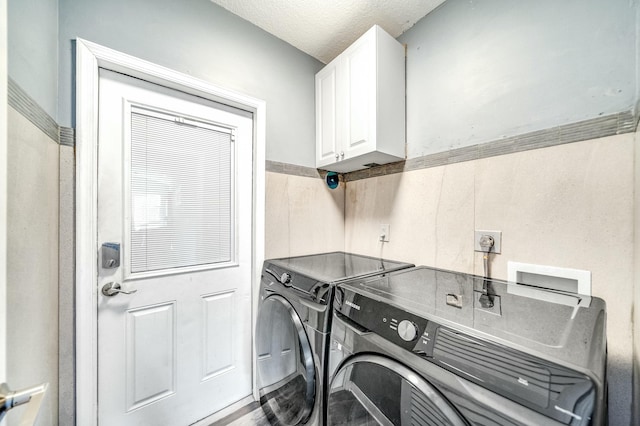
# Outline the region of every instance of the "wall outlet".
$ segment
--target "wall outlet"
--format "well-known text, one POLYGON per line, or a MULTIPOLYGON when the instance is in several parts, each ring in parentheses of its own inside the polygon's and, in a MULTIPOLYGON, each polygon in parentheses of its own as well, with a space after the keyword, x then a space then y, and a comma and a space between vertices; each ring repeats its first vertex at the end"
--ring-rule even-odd
POLYGON ((480 245, 480 241, 483 236, 487 235, 492 237, 494 241, 494 244, 489 253, 501 254, 501 231, 494 231, 476 230, 474 236, 474 250, 478 252, 482 252, 484 251, 480 245))
POLYGON ((388 224, 380 224, 379 237, 379 241, 384 242, 389 242, 390 230, 390 225, 388 224))

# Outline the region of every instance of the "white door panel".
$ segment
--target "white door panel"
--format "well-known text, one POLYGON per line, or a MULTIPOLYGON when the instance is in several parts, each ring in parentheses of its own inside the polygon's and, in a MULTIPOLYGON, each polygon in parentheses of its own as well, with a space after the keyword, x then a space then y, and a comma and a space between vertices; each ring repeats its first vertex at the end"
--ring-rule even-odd
POLYGON ((370 38, 365 38, 352 46, 345 54, 344 60, 346 70, 347 100, 348 104, 346 108, 347 119, 345 120, 346 132, 344 143, 345 158, 350 158, 375 149, 375 141, 371 139, 375 124, 376 115, 375 78, 374 72, 376 69, 374 40, 370 38))
POLYGON ((126 363, 126 410, 130 411, 152 403, 157 400, 171 395, 176 392, 176 369, 177 365, 176 352, 176 302, 171 302, 166 304, 137 308, 126 312, 125 326, 126 344, 125 355, 126 363))
POLYGON ((104 269, 98 255, 98 418, 101 425, 151 424, 156 425, 188 425, 251 394, 251 297, 252 163, 252 119, 250 114, 101 69, 98 148, 98 243, 121 243, 120 266, 104 269), (123 290, 136 293, 105 296, 99 290, 110 281, 121 284, 123 290))
POLYGON ((317 165, 318 167, 333 163, 337 161, 336 154, 339 155, 338 148, 338 109, 337 88, 337 68, 335 65, 327 67, 317 74, 315 78, 316 84, 316 134, 317 142, 316 151, 317 165))

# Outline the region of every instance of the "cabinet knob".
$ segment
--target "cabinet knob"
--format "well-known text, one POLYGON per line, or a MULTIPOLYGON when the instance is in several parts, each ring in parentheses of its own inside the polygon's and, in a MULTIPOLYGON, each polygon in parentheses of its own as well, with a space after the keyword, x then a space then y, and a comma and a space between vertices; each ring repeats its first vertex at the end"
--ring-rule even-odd
POLYGON ((337 159, 339 159, 339 155, 337 152, 335 155, 336 160, 337 159))
POLYGON ((340 155, 342 157, 344 157, 344 152, 341 152, 340 155))

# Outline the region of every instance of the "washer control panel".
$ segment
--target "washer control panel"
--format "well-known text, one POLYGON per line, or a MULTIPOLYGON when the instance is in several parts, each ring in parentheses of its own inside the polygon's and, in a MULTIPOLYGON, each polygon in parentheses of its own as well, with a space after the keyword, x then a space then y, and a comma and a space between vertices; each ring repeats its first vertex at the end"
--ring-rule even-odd
POLYGON ((285 272, 280 276, 279 281, 284 285, 286 285, 291 283, 291 278, 292 278, 290 274, 286 272, 285 272))
POLYGON ((268 288, 271 291, 281 292, 290 290, 295 292, 297 297, 306 299, 326 306, 331 299, 332 293, 332 289, 330 284, 311 278, 303 274, 297 273, 294 271, 285 269, 277 265, 265 262, 262 272, 262 287, 268 288))
POLYGON ((425 319, 406 311, 362 295, 339 288, 336 294, 334 307, 337 312, 354 322, 364 329, 372 331, 406 349, 422 356, 432 357, 435 336, 440 326, 439 324, 425 319))

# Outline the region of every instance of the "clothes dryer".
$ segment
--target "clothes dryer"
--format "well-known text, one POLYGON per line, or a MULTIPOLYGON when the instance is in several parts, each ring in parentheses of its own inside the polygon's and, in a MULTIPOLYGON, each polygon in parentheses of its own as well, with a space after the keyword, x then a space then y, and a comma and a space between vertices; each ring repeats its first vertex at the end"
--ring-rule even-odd
POLYGON ((336 287, 329 359, 331 380, 327 400, 327 425, 532 425, 606 425, 606 357, 605 302, 598 298, 545 290, 448 271, 419 267, 368 280, 355 280, 336 287))
POLYGON ((257 359, 257 383, 262 407, 270 423, 280 425, 324 425, 324 394, 327 378, 326 369, 333 289, 336 284, 355 277, 366 278, 413 266, 412 264, 342 252, 326 253, 264 261, 260 289, 255 344, 257 359))

